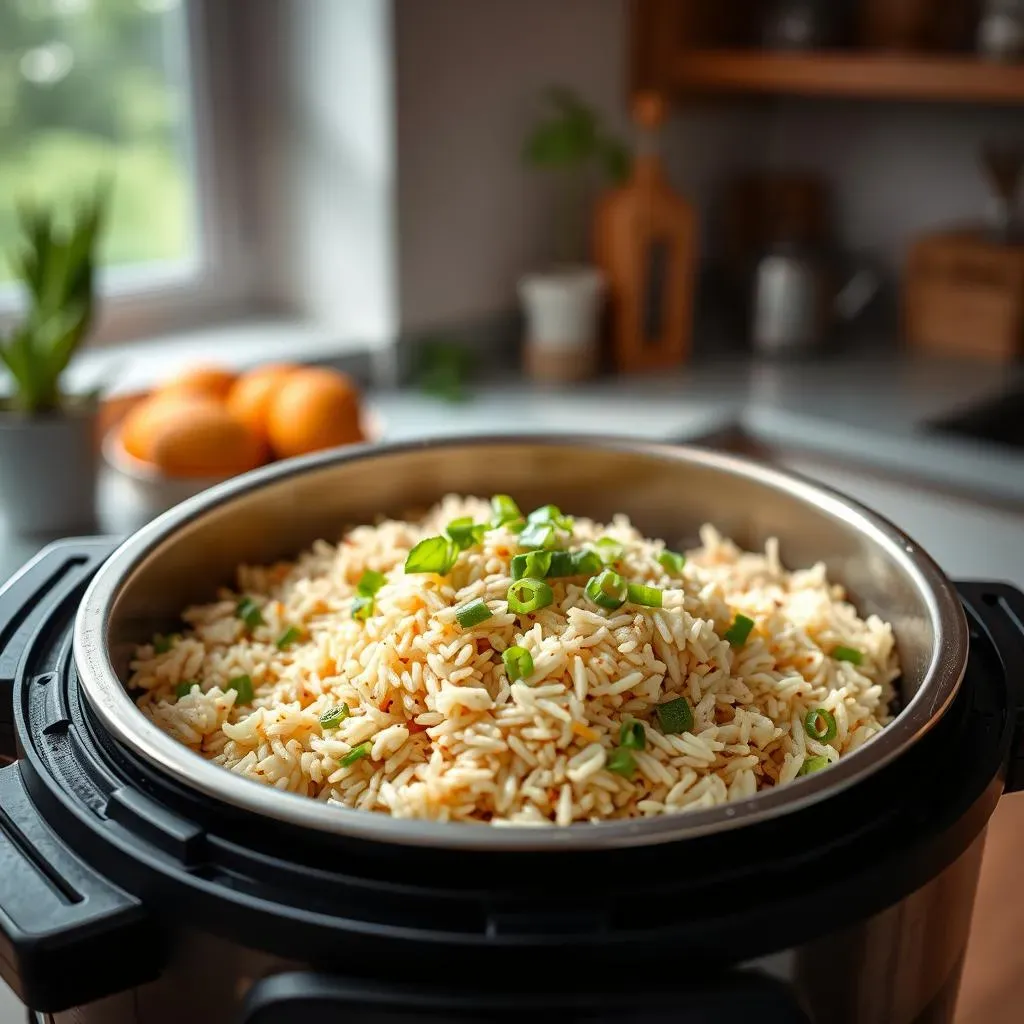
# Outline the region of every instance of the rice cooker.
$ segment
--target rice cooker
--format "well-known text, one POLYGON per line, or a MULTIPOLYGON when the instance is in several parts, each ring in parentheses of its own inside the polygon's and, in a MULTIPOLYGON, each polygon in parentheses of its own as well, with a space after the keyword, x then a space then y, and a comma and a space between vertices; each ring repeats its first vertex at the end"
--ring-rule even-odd
POLYGON ((0 747, 13 760, 0 770, 0 973, 41 1023, 111 1024, 463 1021, 757 1022, 761 1024, 935 1024, 952 1021, 988 820, 1003 792, 1022 785, 1020 719, 1024 673, 1024 595, 1003 584, 948 582, 927 555, 896 527, 841 495, 765 466, 714 452, 617 440, 519 436, 451 440, 339 450, 273 465, 213 488, 168 512, 119 545, 106 538, 68 540, 47 548, 0 592, 0 747), (526 505, 552 502, 599 520, 626 511, 643 533, 684 545, 707 520, 750 549, 777 535, 787 565, 825 564, 862 611, 893 622, 903 669, 896 718, 871 742, 825 771, 723 806, 652 818, 543 829, 413 821, 333 807, 254 783, 199 758, 144 718, 124 688, 133 644, 173 625, 182 609, 232 579, 237 564, 288 558, 320 536, 337 537, 344 526, 429 503, 447 493, 511 493, 526 505))

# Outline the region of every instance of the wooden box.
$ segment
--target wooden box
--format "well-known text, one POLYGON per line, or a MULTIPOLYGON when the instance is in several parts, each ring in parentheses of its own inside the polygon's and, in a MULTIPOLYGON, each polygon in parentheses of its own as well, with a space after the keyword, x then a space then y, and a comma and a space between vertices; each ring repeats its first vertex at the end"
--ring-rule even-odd
POLYGON ((987 238, 982 230, 965 229, 923 236, 913 245, 909 254, 903 287, 903 321, 905 338, 911 346, 939 353, 974 357, 996 361, 1009 361, 1024 355, 1024 244, 1002 244, 987 238))

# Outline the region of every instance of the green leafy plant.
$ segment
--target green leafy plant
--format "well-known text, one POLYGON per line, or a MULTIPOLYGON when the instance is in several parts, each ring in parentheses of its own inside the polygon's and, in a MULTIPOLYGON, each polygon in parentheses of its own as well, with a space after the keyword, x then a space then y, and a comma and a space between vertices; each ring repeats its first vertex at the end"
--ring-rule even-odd
POLYGON ((14 379, 15 393, 8 403, 17 410, 34 415, 57 411, 65 400, 60 387, 60 378, 91 326, 95 301, 96 246, 102 229, 109 191, 105 184, 77 203, 65 227, 54 209, 23 205, 17 213, 23 238, 21 246, 10 256, 13 270, 26 292, 26 311, 21 323, 6 337, 0 337, 0 357, 14 379))
POLYGON ((415 376, 417 384, 422 392, 452 403, 464 402, 468 397, 467 382, 473 368, 472 354, 465 348, 453 342, 443 339, 434 339, 424 343, 421 349, 415 376))
POLYGON ((599 114, 568 88, 552 87, 545 91, 541 117, 527 134, 522 157, 528 166, 555 174, 560 184, 558 257, 567 262, 577 260, 585 247, 588 209, 595 183, 619 184, 628 177, 632 157, 626 145, 608 132, 599 114))

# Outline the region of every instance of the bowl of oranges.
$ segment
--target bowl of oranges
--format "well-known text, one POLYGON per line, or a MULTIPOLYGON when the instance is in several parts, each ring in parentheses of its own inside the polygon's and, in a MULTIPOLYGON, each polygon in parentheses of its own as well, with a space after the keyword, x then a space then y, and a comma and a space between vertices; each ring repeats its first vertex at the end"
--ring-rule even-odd
POLYGON ((347 375, 330 368, 277 363, 263 365, 238 375, 216 366, 197 366, 152 391, 131 400, 117 400, 117 417, 106 432, 101 445, 106 466, 131 490, 133 501, 151 517, 215 484, 269 462, 343 445, 378 440, 381 432, 378 420, 364 407, 357 387, 347 375))

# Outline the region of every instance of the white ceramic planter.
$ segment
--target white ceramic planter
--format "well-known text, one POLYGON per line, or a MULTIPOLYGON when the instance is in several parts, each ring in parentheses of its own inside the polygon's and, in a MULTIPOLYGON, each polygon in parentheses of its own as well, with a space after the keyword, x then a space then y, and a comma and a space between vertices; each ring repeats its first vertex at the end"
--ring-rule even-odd
POLYGON ((604 293, 604 279, 600 271, 591 267, 581 267, 524 276, 519 283, 519 294, 525 320, 525 346, 527 369, 537 379, 557 381, 577 380, 592 375, 597 368, 600 319, 604 293))
POLYGON ((10 412, 0 412, 0 512, 13 532, 24 535, 53 536, 95 531, 95 506, 97 459, 95 438, 96 418, 93 412, 72 411, 64 414, 32 417, 10 412))

